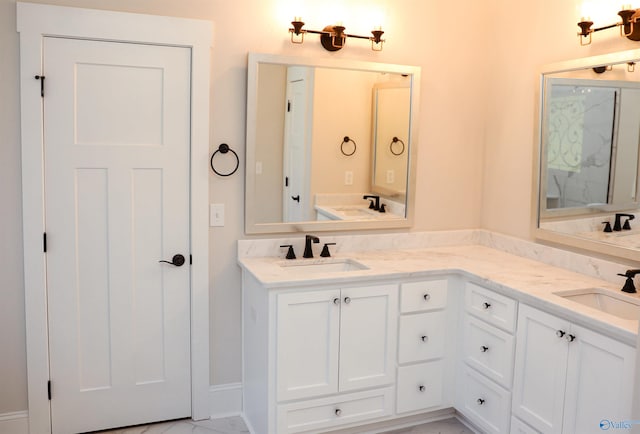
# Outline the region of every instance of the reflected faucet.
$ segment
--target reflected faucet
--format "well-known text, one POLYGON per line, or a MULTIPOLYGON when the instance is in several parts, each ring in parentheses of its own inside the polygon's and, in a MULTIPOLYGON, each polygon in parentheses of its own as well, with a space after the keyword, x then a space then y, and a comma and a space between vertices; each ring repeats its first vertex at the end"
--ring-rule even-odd
POLYGON ((313 258, 312 244, 310 243, 318 243, 320 242, 319 238, 313 235, 306 235, 305 238, 305 247, 303 255, 303 258, 313 258))
POLYGON ((379 211, 380 209, 380 197, 377 195, 365 195, 364 194, 363 199, 373 199, 376 201, 370 201, 370 204, 369 209, 374 209, 372 210, 379 211))
POLYGON ((630 214, 620 213, 616 213, 615 216, 615 220, 613 228, 613 231, 629 230, 631 229, 629 222, 629 221, 634 219, 636 215, 630 214), (628 218, 624 224, 625 225, 621 226, 621 217, 626 217, 628 218))

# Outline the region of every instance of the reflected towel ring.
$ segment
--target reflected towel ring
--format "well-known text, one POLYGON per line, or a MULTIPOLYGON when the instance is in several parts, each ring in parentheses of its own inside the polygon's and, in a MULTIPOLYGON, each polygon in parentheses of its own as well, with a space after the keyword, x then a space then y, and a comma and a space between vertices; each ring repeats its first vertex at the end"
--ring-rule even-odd
POLYGON ((390 150, 392 154, 398 156, 403 154, 405 150, 405 145, 403 141, 397 137, 394 136, 390 144, 390 150), (401 151, 397 153, 394 151, 393 146, 396 142, 397 144, 399 142, 402 146, 401 151))
POLYGON ((212 155, 210 161, 210 165, 212 169, 217 175, 225 177, 229 176, 235 173, 239 167, 239 158, 236 152, 230 148, 226 143, 221 143, 218 148, 212 155), (231 152, 235 156, 236 162, 235 168, 230 172, 225 174, 220 172, 215 169, 214 164, 214 160, 215 155, 219 152, 225 154, 231 152))
POLYGON ((343 140, 340 146, 341 153, 346 156, 351 156, 356 153, 357 146, 355 141, 353 140, 348 136, 344 136, 343 140), (345 144, 350 142, 353 143, 353 151, 350 153, 345 152, 344 147, 345 144))

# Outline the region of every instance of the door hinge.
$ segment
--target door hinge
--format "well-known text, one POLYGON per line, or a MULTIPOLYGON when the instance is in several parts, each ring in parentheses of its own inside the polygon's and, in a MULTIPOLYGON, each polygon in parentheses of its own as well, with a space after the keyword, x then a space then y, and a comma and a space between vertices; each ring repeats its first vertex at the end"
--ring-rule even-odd
POLYGON ((192 256, 190 253, 189 258, 189 263, 191 266, 193 262, 192 261, 192 256))
POLYGON ((288 187, 289 185, 289 177, 285 177, 285 187, 288 187))
POLYGON ((41 93, 41 97, 44 97, 44 84, 45 76, 41 75, 35 75, 35 79, 40 81, 41 93))
POLYGON ((46 254, 47 250, 47 236, 46 232, 44 233, 43 234, 43 250, 46 254))
POLYGON ((51 380, 47 381, 47 392, 48 400, 50 400, 52 399, 51 384, 51 380))
POLYGON ((290 112, 291 110, 291 101, 287 101, 287 112, 290 112))

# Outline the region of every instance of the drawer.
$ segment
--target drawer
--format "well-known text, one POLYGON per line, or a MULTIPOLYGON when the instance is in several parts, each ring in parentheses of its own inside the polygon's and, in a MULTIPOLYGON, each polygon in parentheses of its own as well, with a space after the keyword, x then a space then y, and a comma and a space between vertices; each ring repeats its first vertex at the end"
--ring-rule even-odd
POLYGON ((393 410, 393 388, 388 388, 357 393, 340 395, 321 399, 284 404, 277 407, 277 434, 304 432, 310 430, 324 429, 340 425, 364 421, 391 415, 393 410))
POLYGON ((402 313, 437 310, 446 307, 447 301, 447 292, 448 282, 445 278, 441 280, 436 280, 416 282, 410 282, 401 284, 401 290, 400 309, 402 313))
POLYGON ((517 310, 517 302, 514 300, 496 293, 473 283, 467 282, 465 293, 465 304, 467 311, 487 322, 508 332, 513 333, 515 329, 517 310))
POLYGON ((513 369, 515 350, 515 338, 511 335, 488 324, 470 315, 465 313, 463 327, 464 336, 463 355, 464 361, 507 389, 511 389, 513 376, 513 369))
POLYGON ((540 433, 515 417, 511 417, 511 423, 510 434, 540 434, 540 433))
POLYGON ((443 388, 444 364, 442 360, 435 361, 409 366, 398 368, 397 395, 397 412, 401 413, 421 410, 442 405, 443 401, 443 388))
POLYGON ((444 353, 446 333, 446 315, 444 311, 434 312, 411 315, 405 315, 400 318, 399 334, 398 355, 399 363, 407 363, 432 359, 443 357, 444 353))
POLYGON ((460 389, 459 410, 471 421, 479 426, 484 433, 508 433, 510 422, 511 394, 507 391, 471 368, 467 366, 463 366, 462 381, 460 389))

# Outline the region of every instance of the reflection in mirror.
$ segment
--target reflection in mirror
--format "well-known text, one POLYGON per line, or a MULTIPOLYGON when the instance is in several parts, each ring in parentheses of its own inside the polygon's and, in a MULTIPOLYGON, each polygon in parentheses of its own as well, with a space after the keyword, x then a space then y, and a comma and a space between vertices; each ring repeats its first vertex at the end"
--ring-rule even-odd
POLYGON ((373 129, 374 133, 373 174, 373 190, 394 197, 400 202, 405 203, 408 161, 407 139, 410 129, 410 89, 407 77, 400 77, 399 79, 374 85, 374 100, 373 129))
POLYGON ((414 67, 343 61, 311 60, 256 54, 249 54, 247 121, 247 155, 245 216, 247 233, 285 232, 309 230, 358 229, 405 227, 410 226, 411 200, 413 193, 413 174, 411 169, 415 131, 413 120, 417 113, 416 98, 419 68, 414 67), (363 196, 379 196, 385 212, 368 208, 372 202, 363 196))
POLYGON ((543 92, 541 101, 540 166, 538 197, 538 229, 536 234, 539 238, 620 257, 640 258, 640 226, 636 229, 632 220, 626 230, 622 229, 627 218, 615 214, 628 214, 634 217, 638 210, 640 123, 640 76, 627 62, 635 62, 640 52, 633 51, 614 55, 563 63, 562 67, 551 67, 543 75, 543 92), (610 225, 614 231, 604 232, 610 225), (607 68, 593 68, 605 64, 607 68))

